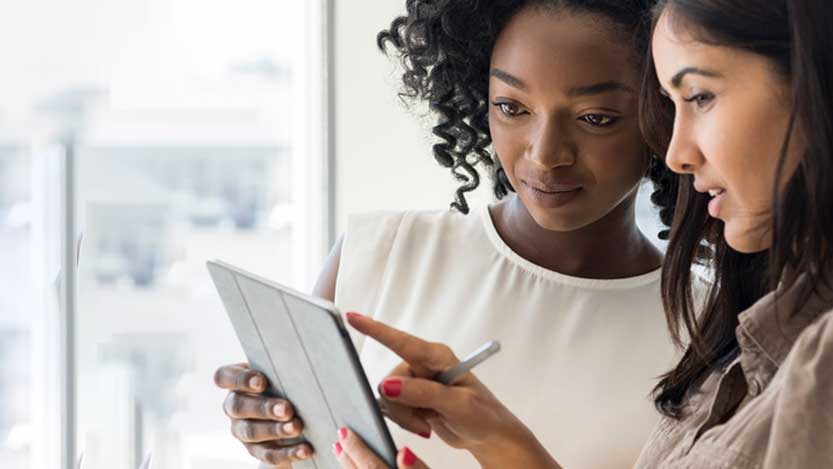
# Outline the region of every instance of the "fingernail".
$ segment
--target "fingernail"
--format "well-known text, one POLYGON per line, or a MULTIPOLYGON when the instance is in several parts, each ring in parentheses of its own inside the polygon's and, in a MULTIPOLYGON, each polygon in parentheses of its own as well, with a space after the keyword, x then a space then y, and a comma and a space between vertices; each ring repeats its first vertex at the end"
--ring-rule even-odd
POLYGON ((402 386, 402 382, 398 379, 386 379, 382 384, 382 392, 388 397, 398 397, 401 393, 402 386))
POLYGON ((286 404, 282 402, 274 405, 272 409, 274 415, 279 418, 284 418, 286 415, 286 404))
POLYGON ((295 455, 300 459, 304 459, 308 458, 311 454, 310 449, 306 446, 301 446, 296 450, 295 455))
POLYGON ((249 383, 250 388, 257 390, 260 390, 264 385, 265 384, 263 378, 259 376, 252 376, 254 377, 250 378, 249 383))
POLYGON ((427 432, 425 432, 419 433, 420 436, 426 439, 429 439, 431 435, 431 432, 429 431, 427 432))
POLYGON ((296 424, 294 421, 292 422, 283 423, 282 428, 285 433, 291 433, 296 431, 296 424))
POLYGON ((338 430, 339 438, 339 439, 343 440, 347 437, 347 433, 348 435, 347 429, 342 427, 338 430))
POLYGON ((338 442, 337 442, 333 444, 332 449, 334 453, 337 457, 341 454, 343 450, 341 444, 338 442))
POLYGON ((356 312, 352 312, 346 312, 345 315, 351 318, 361 318, 365 317, 361 314, 356 312))
POLYGON ((410 467, 414 465, 416 461, 416 457, 412 451, 407 447, 403 447, 403 453, 402 462, 406 467, 410 467))

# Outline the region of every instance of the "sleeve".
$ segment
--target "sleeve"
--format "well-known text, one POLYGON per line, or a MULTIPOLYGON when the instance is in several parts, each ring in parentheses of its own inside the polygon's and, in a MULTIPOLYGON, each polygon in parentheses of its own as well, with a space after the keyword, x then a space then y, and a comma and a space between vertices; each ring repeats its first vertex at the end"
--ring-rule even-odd
POLYGON ((833 312, 828 312, 805 330, 796 342, 785 364, 786 372, 783 390, 777 402, 763 467, 768 469, 833 467, 833 312))
MULTIPOLYGON (((401 212, 373 212, 350 216, 344 237, 337 276, 334 302, 341 312, 353 311, 372 316, 374 315, 384 286, 385 275, 392 260, 390 254, 405 213, 401 212)), ((361 351, 364 337, 350 331, 357 350, 361 351)))

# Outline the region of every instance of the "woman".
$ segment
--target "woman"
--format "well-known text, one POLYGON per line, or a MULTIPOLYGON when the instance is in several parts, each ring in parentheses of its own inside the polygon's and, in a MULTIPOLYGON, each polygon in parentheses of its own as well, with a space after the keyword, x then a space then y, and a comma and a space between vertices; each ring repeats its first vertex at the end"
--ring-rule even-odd
MULTIPOLYGON (((656 404, 663 416, 635 466, 641 468, 833 468, 833 291, 831 287, 833 215, 833 186, 826 181, 833 175, 833 50, 829 27, 833 22, 833 9, 826 0, 667 0, 658 5, 643 96, 645 133, 666 153, 667 166, 683 176, 664 273, 663 292, 672 334, 679 342, 684 334, 691 338, 687 352, 676 367, 666 374, 655 389, 656 404), (715 280, 701 314, 694 315, 689 273, 696 264, 710 268, 715 280)), ((443 426, 446 441, 469 450, 487 467, 559 467, 530 433, 470 374, 459 385, 447 387, 408 375, 408 365, 402 365, 381 387, 399 391, 385 396, 398 405, 434 409, 432 425, 443 426)), ((424 342, 354 314, 350 323, 401 353, 408 362, 430 372, 443 369, 457 361, 447 349, 424 342)), ((373 461, 356 436, 345 431, 340 459, 345 467, 373 461)), ((411 451, 399 458, 401 468, 421 466, 411 451)))
MULTIPOLYGON (((657 418, 645 390, 653 379, 673 363, 675 353, 662 321, 659 287, 661 255, 635 225, 634 201, 639 183, 648 174, 661 185, 655 201, 669 201, 673 181, 647 149, 638 127, 638 95, 647 29, 648 1, 478 1, 408 1, 408 13, 380 35, 380 44, 393 46, 404 61, 406 95, 427 101, 438 115, 436 159, 464 180, 451 211, 370 214, 351 218, 343 244, 326 265, 317 293, 346 310, 372 311, 376 318, 467 353, 489 339, 501 340, 504 351, 477 371, 546 444, 572 465, 599 468, 632 464, 657 418), (495 194, 503 200, 469 215, 465 195, 478 184, 480 167, 495 173, 495 194), (586 450, 601 440, 611 449, 606 454, 586 450), (546 394, 529 392, 541 385, 550 389, 546 394), (539 357, 557 357, 544 365, 539 357)), ((246 392, 262 390, 265 380, 243 368, 227 367, 217 372, 218 384, 233 391, 225 405, 235 433, 256 457, 271 463, 310 454, 308 446, 285 445, 281 439, 297 435, 302 425, 287 402, 261 399, 246 392), (261 387, 239 386, 251 379, 260 380, 261 387)), ((436 463, 468 468, 475 463, 467 453, 427 442, 433 430, 426 420, 389 404, 384 410, 408 431, 394 431, 395 442, 415 449, 436 463)), ((381 345, 359 339, 361 361, 372 382, 378 382, 398 362, 381 345)))

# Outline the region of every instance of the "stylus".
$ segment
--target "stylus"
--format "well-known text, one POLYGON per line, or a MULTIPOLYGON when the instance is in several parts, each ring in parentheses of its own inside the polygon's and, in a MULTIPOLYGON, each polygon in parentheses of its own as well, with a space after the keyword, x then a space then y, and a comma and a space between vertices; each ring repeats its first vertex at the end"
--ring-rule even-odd
POLYGON ((434 377, 434 380, 446 385, 452 384, 456 379, 487 359, 496 353, 500 350, 500 344, 497 340, 488 342, 472 353, 459 363, 445 371, 438 374, 434 377))

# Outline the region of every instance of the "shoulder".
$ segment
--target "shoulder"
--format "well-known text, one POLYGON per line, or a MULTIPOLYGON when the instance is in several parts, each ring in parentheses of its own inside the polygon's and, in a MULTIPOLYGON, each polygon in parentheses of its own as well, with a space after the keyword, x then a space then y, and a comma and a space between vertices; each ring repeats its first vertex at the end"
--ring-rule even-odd
POLYGON ((802 331, 793 347, 793 353, 803 362, 810 361, 812 365, 822 366, 830 369, 831 381, 833 381, 833 308, 823 313, 812 323, 802 331))
POLYGON ((806 396, 817 393, 829 394, 833 384, 833 310, 829 310, 823 313, 800 333, 783 364, 785 374, 787 390, 790 394, 797 393, 806 396))
POLYGON ((415 256, 424 259, 423 253, 439 254, 450 250, 471 238, 470 234, 477 230, 483 231, 479 213, 473 210, 467 215, 451 210, 413 210, 411 211, 379 211, 359 213, 349 217, 340 252, 339 278, 345 273, 368 281, 374 278, 381 281, 383 274, 391 264, 396 265, 415 256))
POLYGON ((345 243, 349 244, 358 238, 362 243, 369 242, 374 243, 386 238, 389 242, 398 237, 413 237, 422 239, 433 234, 441 233, 446 237, 455 233, 464 233, 472 230, 481 229, 481 211, 474 209, 467 215, 451 209, 440 210, 379 211, 354 214, 349 217, 345 237, 345 243))
POLYGON ((833 408, 830 404, 830 397, 833 386, 833 311, 826 311, 803 330, 794 344, 780 370, 784 381, 773 417, 772 431, 762 467, 770 468, 791 467, 833 467, 833 454, 825 450, 833 437, 833 408))

